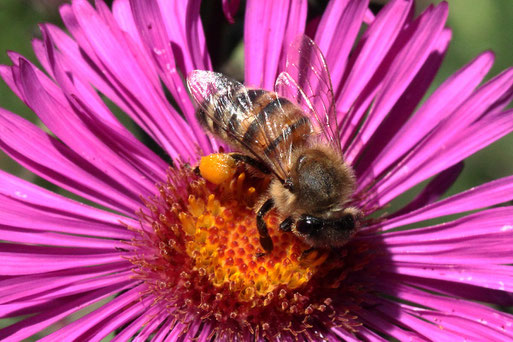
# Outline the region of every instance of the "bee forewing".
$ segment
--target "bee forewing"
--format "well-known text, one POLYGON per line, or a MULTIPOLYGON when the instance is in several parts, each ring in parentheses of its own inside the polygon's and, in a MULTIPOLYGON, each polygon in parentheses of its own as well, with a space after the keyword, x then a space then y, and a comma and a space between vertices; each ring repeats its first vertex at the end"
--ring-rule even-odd
POLYGON ((316 131, 322 132, 321 136, 328 143, 339 153, 342 155, 340 140, 340 134, 334 104, 334 93, 328 68, 325 58, 317 45, 307 36, 301 35, 296 38, 290 46, 287 52, 287 63, 285 72, 280 75, 276 82, 275 89, 277 93, 292 100, 300 105, 310 119, 316 131))
POLYGON ((192 71, 187 80, 189 89, 198 106, 196 117, 205 128, 210 132, 237 149, 248 152, 256 159, 262 161, 279 178, 283 180, 287 177, 292 155, 293 147, 305 140, 304 135, 310 133, 310 123, 300 118, 305 118, 297 107, 284 98, 278 98, 276 93, 258 89, 247 89, 240 83, 221 74, 208 71, 192 71))

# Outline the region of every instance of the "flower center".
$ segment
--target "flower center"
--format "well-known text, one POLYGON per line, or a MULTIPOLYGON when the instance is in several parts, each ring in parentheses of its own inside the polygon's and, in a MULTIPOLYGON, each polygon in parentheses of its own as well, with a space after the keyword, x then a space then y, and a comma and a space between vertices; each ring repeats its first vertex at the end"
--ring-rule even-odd
MULTIPOLYGON (((311 321, 325 317, 325 326, 343 325, 350 330, 357 324, 349 310, 336 310, 332 304, 332 296, 347 273, 339 270, 348 266, 339 258, 330 258, 330 251, 315 250, 310 253, 304 253, 309 247, 289 232, 282 232, 279 228, 280 219, 273 210, 265 218, 274 246, 272 253, 264 254, 260 245, 254 206, 260 202, 270 180, 251 177, 241 168, 220 184, 212 184, 186 166, 170 170, 167 183, 159 186, 159 196, 147 200, 147 208, 140 209, 141 226, 137 228, 129 227, 138 233, 131 244, 137 251, 137 256, 131 259, 136 277, 146 282, 148 289, 147 293, 155 296, 155 304, 163 305, 169 312, 183 323, 192 324, 195 317, 205 321, 215 321, 217 328, 213 333, 217 336, 243 336, 248 333, 272 337, 303 332, 311 326, 311 321), (318 292, 319 286, 326 289, 318 292)), ((318 327, 314 334, 320 334, 318 327)))

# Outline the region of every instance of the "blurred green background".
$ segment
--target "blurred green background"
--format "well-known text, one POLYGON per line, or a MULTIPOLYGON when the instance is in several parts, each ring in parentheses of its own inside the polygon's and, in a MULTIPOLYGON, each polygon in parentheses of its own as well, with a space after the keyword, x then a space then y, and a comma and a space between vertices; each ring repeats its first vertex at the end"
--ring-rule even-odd
MULTIPOLYGON (((496 55, 496 62, 488 78, 513 64, 513 0, 449 0, 450 10, 448 25, 453 31, 453 38, 446 58, 433 87, 438 85, 451 74, 479 53, 487 49, 492 49, 496 55)), ((61 0, 0 0, 0 50, 15 50, 35 62, 34 54, 31 49, 31 38, 40 36, 37 23, 49 21, 60 25, 57 7, 61 0)), ((449 193, 453 193, 490 180, 513 174, 513 136, 511 135, 467 159, 463 174, 449 193)), ((30 110, 13 95, 4 83, 0 81, 0 106, 36 121, 30 110)), ((41 184, 46 184, 34 178, 31 174, 12 162, 4 154, 0 154, 0 163, 2 169, 41 184)), ((434 1, 428 0, 417 0, 417 12, 421 10, 434 1)), ((0 64, 11 64, 7 56, 3 51, 0 55, 0 64)), ((222 0, 203 1, 209 6, 222 0)), ((387 2, 380 0, 376 4, 387 2)))

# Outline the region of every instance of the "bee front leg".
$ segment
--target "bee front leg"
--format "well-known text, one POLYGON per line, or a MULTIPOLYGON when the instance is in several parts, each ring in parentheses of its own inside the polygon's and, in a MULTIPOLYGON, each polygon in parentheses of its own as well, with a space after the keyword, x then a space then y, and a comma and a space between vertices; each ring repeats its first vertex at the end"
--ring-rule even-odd
POLYGON ((260 237, 260 243, 262 247, 266 253, 270 253, 273 249, 273 243, 271 238, 269 234, 267 226, 264 220, 265 215, 274 207, 274 203, 273 199, 268 199, 260 208, 257 213, 257 227, 260 237))

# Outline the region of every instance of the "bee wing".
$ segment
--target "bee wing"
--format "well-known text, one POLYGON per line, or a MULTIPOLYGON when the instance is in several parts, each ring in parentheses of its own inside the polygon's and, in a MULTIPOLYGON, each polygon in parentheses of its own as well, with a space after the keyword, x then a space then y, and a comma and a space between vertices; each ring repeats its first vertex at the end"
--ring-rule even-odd
POLYGON ((204 126, 211 127, 211 131, 227 142, 245 150, 251 154, 253 158, 265 164, 275 176, 282 181, 287 178, 289 161, 284 158, 276 158, 276 151, 272 154, 268 153, 267 148, 273 144, 269 137, 276 137, 282 134, 284 128, 280 120, 274 120, 271 116, 279 115, 288 116, 279 102, 271 109, 262 108, 255 99, 264 96, 269 96, 263 102, 276 103, 277 93, 245 88, 243 84, 216 72, 195 70, 188 75, 187 82, 190 91, 195 101, 211 123, 203 122, 204 126))
POLYGON ((323 54, 315 42, 305 35, 301 35, 294 40, 288 49, 287 56, 286 70, 279 75, 275 85, 275 89, 277 93, 294 101, 302 108, 310 119, 318 136, 323 139, 333 147, 342 156, 342 150, 340 140, 340 133, 334 105, 334 94, 330 76, 327 64, 323 54))

